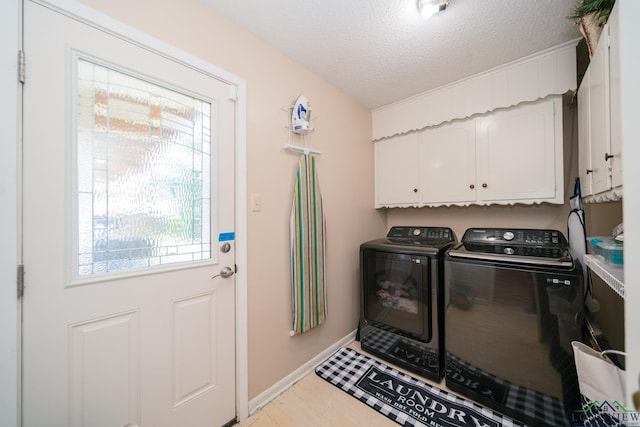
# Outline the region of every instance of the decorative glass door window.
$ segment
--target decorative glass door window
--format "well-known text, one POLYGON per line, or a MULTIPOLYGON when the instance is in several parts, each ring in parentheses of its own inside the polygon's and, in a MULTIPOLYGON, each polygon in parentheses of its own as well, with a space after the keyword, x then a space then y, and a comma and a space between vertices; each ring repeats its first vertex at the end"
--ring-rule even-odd
POLYGON ((211 260, 212 221, 211 217, 212 185, 212 115, 215 104, 83 59, 77 59, 76 103, 77 143, 77 276, 83 277, 181 262, 211 260))

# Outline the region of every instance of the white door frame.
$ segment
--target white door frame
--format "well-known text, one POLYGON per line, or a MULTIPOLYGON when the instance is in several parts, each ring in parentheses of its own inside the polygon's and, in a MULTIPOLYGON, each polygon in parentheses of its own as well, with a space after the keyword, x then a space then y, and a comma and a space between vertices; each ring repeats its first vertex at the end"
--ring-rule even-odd
MULTIPOLYGON (((20 217, 19 186, 20 182, 21 110, 20 85, 17 78, 17 56, 21 45, 22 15, 22 0, 2 1, 0 8, 0 36, 4 42, 0 46, 0 88, 3 95, 0 99, 0 174, 0 233, 3 237, 0 247, 0 344, 0 425, 20 426, 20 351, 19 347, 20 331, 20 304, 16 297, 16 273, 19 262, 20 217)), ((239 267, 236 276, 236 413, 239 420, 248 417, 247 255, 246 157, 246 84, 245 80, 196 57, 72 0, 34 0, 37 2, 83 22, 183 63, 201 70, 233 86, 230 97, 236 99, 236 183, 235 220, 236 262, 239 267)))
POLYGON ((0 93, 4 94, 0 98, 0 237, 0 314, 0 426, 17 426, 19 422, 18 415, 20 411, 19 390, 20 367, 19 362, 19 327, 20 305, 18 301, 16 289, 17 267, 20 261, 18 250, 18 229, 20 222, 18 215, 18 188, 20 168, 19 152, 20 126, 20 84, 18 80, 18 53, 21 43, 21 0, 3 1, 0 5, 0 47, 0 93))

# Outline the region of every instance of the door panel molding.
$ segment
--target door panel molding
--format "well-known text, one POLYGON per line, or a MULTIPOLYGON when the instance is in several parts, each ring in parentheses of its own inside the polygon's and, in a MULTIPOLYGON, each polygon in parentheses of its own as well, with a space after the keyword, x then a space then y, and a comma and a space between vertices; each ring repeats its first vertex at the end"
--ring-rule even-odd
POLYGON ((202 295, 198 295, 182 299, 173 303, 173 350, 174 354, 173 383, 174 408, 184 404, 201 393, 215 386, 217 381, 215 366, 215 360, 211 359, 216 345, 215 335, 210 332, 215 329, 213 315, 217 301, 215 291, 202 295))
POLYGON ((100 421, 105 427, 111 425, 136 425, 140 423, 140 312, 135 310, 73 325, 69 328, 70 342, 69 356, 70 376, 70 407, 71 425, 81 427, 85 425, 87 413, 101 413, 100 421), (107 398, 113 390, 118 390, 117 399, 107 398), (110 363, 102 363, 106 352, 110 363))

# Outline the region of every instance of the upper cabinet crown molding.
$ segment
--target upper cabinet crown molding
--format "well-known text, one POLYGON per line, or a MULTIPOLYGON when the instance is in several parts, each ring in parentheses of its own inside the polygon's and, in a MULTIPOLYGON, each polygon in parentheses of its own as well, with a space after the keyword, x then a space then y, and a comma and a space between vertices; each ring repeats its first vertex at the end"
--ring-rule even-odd
POLYGON ((526 101, 534 101, 552 95, 561 95, 569 91, 575 91, 577 86, 575 49, 578 39, 538 53, 439 88, 372 110, 373 141, 384 138, 437 125, 457 119, 467 118, 475 114, 481 114, 500 108, 510 107, 526 101))

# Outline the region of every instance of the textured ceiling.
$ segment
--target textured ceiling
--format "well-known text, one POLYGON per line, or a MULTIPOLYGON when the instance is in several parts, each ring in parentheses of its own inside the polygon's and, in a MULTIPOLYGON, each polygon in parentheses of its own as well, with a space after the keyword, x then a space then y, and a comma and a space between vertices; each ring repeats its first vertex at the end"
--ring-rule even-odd
POLYGON ((423 92, 580 37, 578 29, 567 16, 571 14, 577 0, 452 0, 446 11, 426 21, 419 16, 415 0, 202 0, 214 10, 252 33, 371 109, 423 92))

